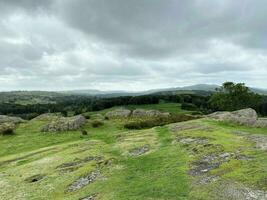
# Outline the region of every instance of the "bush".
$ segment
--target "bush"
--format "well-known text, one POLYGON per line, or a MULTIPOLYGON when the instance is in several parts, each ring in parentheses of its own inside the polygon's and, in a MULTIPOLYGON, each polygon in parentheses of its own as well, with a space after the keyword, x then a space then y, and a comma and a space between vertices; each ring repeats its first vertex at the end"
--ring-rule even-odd
POLYGON ((81 115, 87 119, 90 119, 92 117, 87 113, 84 113, 81 115))
POLYGON ((87 131, 86 130, 82 130, 81 133, 83 135, 88 135, 87 131))
POLYGON ((138 129, 151 128, 157 126, 163 126, 167 124, 179 122, 193 120, 193 119, 197 119, 199 117, 188 115, 172 115, 169 117, 162 117, 149 119, 145 120, 141 120, 133 121, 129 122, 124 125, 124 128, 131 129, 138 129))
POLYGON ((196 105, 191 103, 182 103, 181 108, 184 110, 196 111, 198 109, 196 105))
POLYGON ((104 123, 103 122, 98 120, 94 120, 93 122, 92 120, 92 127, 96 128, 104 125, 104 123))

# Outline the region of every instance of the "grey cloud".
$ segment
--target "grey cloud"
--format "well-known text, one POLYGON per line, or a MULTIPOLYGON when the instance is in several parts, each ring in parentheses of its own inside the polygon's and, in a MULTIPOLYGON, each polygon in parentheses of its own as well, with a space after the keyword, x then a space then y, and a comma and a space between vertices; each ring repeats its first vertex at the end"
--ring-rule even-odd
MULTIPOLYGON (((267 75, 267 45, 266 38, 267 26, 266 1, 262 0, 251 1, 247 0, 150 0, 137 1, 115 0, 13 0, 0 0, 1 15, 0 24, 0 85, 0 89, 5 88, 52 88, 55 84, 63 88, 81 88, 91 87, 104 89, 109 86, 129 88, 134 90, 158 87, 164 87, 207 82, 215 83, 222 82, 223 79, 246 82, 258 85, 259 81, 252 80, 255 77, 267 75), (253 77, 248 77, 252 73, 253 77)), ((258 78, 263 85, 267 83, 263 78, 258 78)))

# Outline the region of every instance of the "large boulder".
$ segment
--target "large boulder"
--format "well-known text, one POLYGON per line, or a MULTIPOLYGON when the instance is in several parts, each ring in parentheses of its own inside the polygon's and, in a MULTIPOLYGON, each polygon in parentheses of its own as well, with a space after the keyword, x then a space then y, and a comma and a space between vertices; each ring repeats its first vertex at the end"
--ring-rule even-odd
POLYGON ((265 118, 261 118, 259 119, 258 119, 254 125, 254 127, 260 128, 264 128, 267 127, 267 119, 265 118))
POLYGON ((50 123, 42 127, 41 131, 44 132, 54 132, 67 131, 76 130, 83 126, 86 122, 86 119, 81 115, 77 115, 79 116, 69 117, 63 117, 56 119, 58 120, 53 121, 50 123))
POLYGON ((59 118, 63 116, 59 113, 46 113, 42 114, 38 116, 31 120, 36 121, 34 120, 42 121, 46 121, 59 119, 59 118))
POLYGON ((136 117, 137 118, 142 117, 140 118, 153 117, 167 117, 171 115, 168 113, 163 113, 157 110, 147 110, 141 109, 137 109, 132 112, 132 117, 136 117))
POLYGON ((16 124, 25 122, 25 120, 21 119, 23 118, 17 117, 12 117, 5 115, 0 115, 0 124, 3 123, 12 123, 16 124))
POLYGON ((105 117, 112 118, 126 118, 130 116, 131 115, 131 111, 127 109, 120 108, 120 109, 113 110, 106 113, 105 117))
POLYGON ((227 112, 216 112, 209 115, 208 114, 208 118, 217 119, 215 120, 230 122, 237 123, 241 125, 244 125, 254 127, 267 127, 267 121, 260 119, 259 120, 256 111, 250 108, 246 108, 248 109, 237 110, 239 111, 227 112))

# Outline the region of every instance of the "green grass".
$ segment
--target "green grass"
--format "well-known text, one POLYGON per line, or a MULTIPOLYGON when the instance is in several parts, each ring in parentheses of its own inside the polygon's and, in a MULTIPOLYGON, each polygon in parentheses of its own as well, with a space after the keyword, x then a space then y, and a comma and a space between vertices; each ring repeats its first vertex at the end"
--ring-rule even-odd
MULTIPOLYGON (((93 194, 98 194, 98 199, 105 200, 137 200, 142 199, 155 200, 213 200, 217 199, 219 185, 230 182, 241 184, 253 188, 266 191, 267 171, 267 153, 254 147, 255 143, 246 138, 232 133, 237 130, 255 134, 266 135, 267 129, 257 129, 204 119, 200 119, 185 123, 193 123, 207 127, 207 129, 196 129, 171 132, 167 126, 141 130, 128 130, 123 128, 124 120, 103 120, 104 125, 94 128, 90 123, 98 117, 92 116, 83 128, 88 132, 88 136, 82 136, 80 131, 74 131, 55 134, 40 133, 40 128, 46 122, 32 121, 20 125, 13 136, 0 137, 0 200, 13 199, 24 199, 31 200, 38 199, 73 200, 93 194), (202 185, 193 183, 199 177, 190 177, 187 172, 191 167, 192 163, 211 153, 219 154, 223 152, 233 153, 239 150, 241 154, 254 159, 242 160, 232 159, 216 169, 209 171, 209 175, 217 176, 221 179, 216 183, 202 185), (93 183, 75 192, 66 192, 66 188, 74 181, 96 169, 100 170, 102 175, 93 183), (62 171, 56 167, 64 163, 73 162, 90 156, 101 156, 103 161, 112 160, 110 165, 100 164, 95 161, 88 162, 68 172, 62 171), (208 148, 201 145, 186 145, 176 142, 176 137, 196 137, 207 138, 212 145, 208 148), (129 152, 133 149, 144 146, 148 145, 150 150, 143 155, 131 156, 129 152), (44 180, 33 183, 27 183, 24 179, 37 174, 45 174, 44 180)), ((163 112, 178 106, 176 104, 156 105, 138 106, 138 108, 155 109, 161 107, 163 112)), ((137 107, 129 107, 132 109, 137 107)))
POLYGON ((109 111, 119 108, 126 108, 132 110, 137 109, 154 110, 158 110, 162 112, 169 112, 175 114, 189 114, 192 112, 190 111, 189 111, 181 109, 181 104, 177 103, 161 103, 157 104, 152 104, 140 105, 136 105, 118 106, 114 107, 95 112, 91 112, 91 114, 100 113, 100 114, 104 114, 108 112, 109 111))

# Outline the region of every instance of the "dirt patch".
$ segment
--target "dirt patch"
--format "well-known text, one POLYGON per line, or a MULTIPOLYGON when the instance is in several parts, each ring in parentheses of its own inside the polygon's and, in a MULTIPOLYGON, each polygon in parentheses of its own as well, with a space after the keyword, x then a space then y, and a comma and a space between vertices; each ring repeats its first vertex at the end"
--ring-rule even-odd
POLYGON ((96 194, 91 194, 93 195, 90 195, 86 197, 81 198, 78 200, 96 200, 97 196, 96 194))
POLYGON ((129 154, 132 156, 138 156, 144 154, 150 150, 149 145, 144 145, 144 146, 136 148, 133 149, 129 151, 129 154))
POLYGON ((37 182, 43 179, 45 176, 44 174, 36 174, 38 175, 34 175, 25 179, 26 182, 31 183, 37 182))
POLYGON ((93 171, 86 175, 78 179, 68 186, 67 191, 68 192, 72 192, 80 189, 94 182, 101 174, 99 170, 95 170, 97 171, 93 171))

